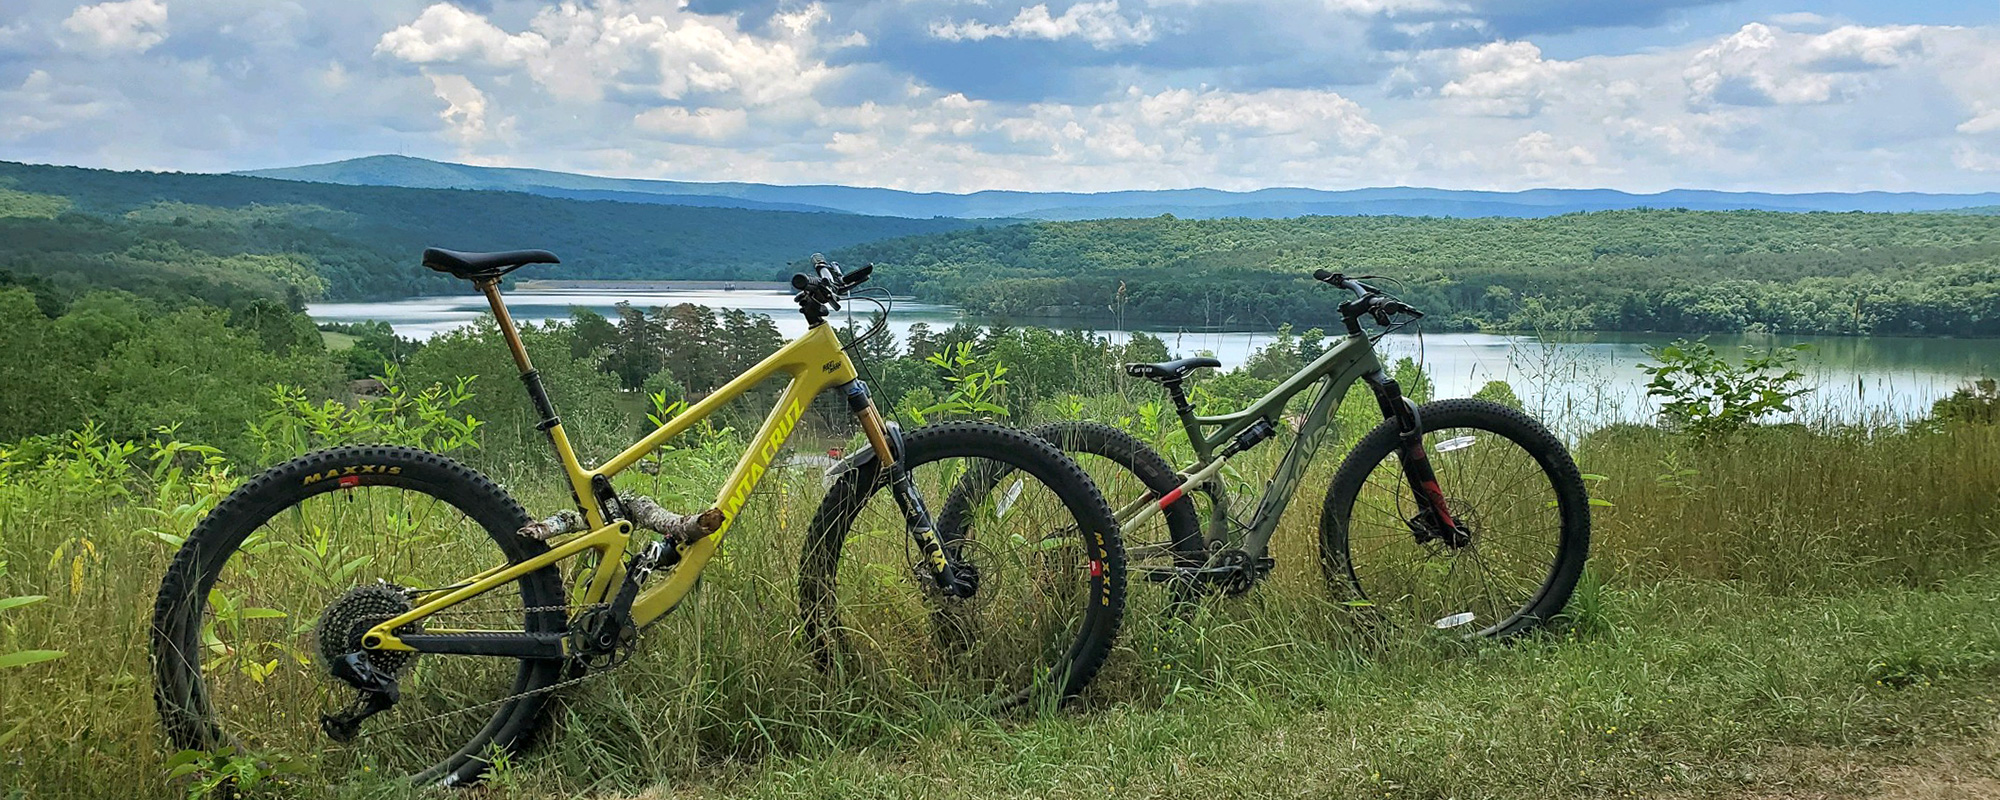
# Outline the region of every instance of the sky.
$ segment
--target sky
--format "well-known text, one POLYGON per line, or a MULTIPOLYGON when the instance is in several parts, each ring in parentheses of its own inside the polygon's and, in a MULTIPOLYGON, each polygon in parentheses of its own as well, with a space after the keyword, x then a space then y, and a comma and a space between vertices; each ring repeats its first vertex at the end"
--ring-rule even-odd
POLYGON ((883 186, 922 191, 1418 186, 1467 189, 1581 188, 1975 192, 2000 190, 2000 3, 1740 0, 794 0, 577 0, 563 3, 403 0, 0 0, 0 159, 111 168, 210 172, 307 164, 382 153, 623 177, 883 186))

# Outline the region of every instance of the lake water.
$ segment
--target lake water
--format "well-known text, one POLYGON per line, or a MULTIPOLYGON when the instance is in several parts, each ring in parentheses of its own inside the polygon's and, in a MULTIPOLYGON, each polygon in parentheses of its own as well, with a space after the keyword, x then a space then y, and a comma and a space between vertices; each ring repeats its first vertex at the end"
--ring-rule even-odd
MULTIPOLYGON (((1507 380, 1531 409, 1573 428, 1647 419, 1652 411, 1644 393, 1644 348, 1676 338, 1649 334, 1575 334, 1553 337, 1467 333, 1431 333, 1421 336, 1395 333, 1380 345, 1386 358, 1421 356, 1442 396, 1464 396, 1491 380, 1507 380)), ((1924 415, 1932 403, 1973 378, 2000 376, 2000 340, 1979 340, 1735 335, 1710 336, 1716 347, 1812 344, 1804 368, 1816 390, 1801 402, 1800 414, 1812 418, 1904 420, 1924 415)), ((693 303, 718 308, 737 308, 771 317, 787 337, 804 332, 805 324, 787 292, 696 290, 630 292, 596 291, 518 291, 507 294, 510 311, 521 322, 566 318, 573 307, 584 307, 612 317, 619 301, 642 307, 693 303)), ((369 303, 327 303, 308 306, 311 317, 327 322, 386 321, 405 337, 425 338, 472 323, 488 311, 482 296, 470 294, 369 303)), ((1274 331, 1222 331, 1151 325, 1130 320, 1049 326, 1087 328, 1121 342, 1134 330, 1156 334, 1178 355, 1210 352, 1232 367, 1275 338, 1274 331)), ((897 301, 890 318, 890 329, 902 342, 909 327, 920 322, 939 330, 962 320, 984 325, 992 320, 965 315, 952 306, 897 301)), ((853 319, 865 327, 872 306, 858 304, 853 319)))

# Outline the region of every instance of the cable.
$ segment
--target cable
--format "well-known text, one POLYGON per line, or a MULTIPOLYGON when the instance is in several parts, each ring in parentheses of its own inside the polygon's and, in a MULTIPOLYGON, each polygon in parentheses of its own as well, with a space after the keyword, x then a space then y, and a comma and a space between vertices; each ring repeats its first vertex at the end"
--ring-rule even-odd
MULTIPOLYGON (((879 297, 874 294, 852 294, 846 299, 867 301, 877 306, 878 312, 875 322, 867 332, 855 337, 843 346, 843 350, 848 351, 861 374, 867 383, 879 386, 884 393, 890 389, 875 376, 866 356, 866 351, 858 347, 886 330, 888 318, 893 307, 893 297, 883 288, 879 297)), ((885 409, 878 405, 878 412, 886 419, 890 418, 890 409, 885 409)))

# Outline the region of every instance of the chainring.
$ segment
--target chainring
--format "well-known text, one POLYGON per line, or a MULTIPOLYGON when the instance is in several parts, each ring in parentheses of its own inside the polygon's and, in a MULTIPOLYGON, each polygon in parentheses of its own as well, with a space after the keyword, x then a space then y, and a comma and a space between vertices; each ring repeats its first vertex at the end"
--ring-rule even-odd
MULTIPOLYGON (((411 610, 414 606, 404 588, 379 582, 353 587, 325 609, 314 629, 316 648, 323 668, 331 669, 331 665, 348 654, 363 651, 362 638, 373 627, 411 610)), ((417 654, 409 651, 373 650, 367 652, 368 660, 379 672, 398 678, 407 671, 417 654)), ((422 621, 415 621, 392 630, 398 636, 422 631, 422 621)))

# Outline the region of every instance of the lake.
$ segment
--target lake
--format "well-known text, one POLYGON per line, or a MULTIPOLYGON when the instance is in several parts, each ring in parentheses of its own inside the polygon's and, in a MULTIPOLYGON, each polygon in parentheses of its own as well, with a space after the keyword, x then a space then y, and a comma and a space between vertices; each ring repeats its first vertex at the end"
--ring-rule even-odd
MULTIPOLYGON (((1474 333, 1399 334, 1388 336, 1381 345, 1386 357, 1423 357, 1441 396, 1467 396, 1489 380, 1508 380, 1531 410, 1575 428, 1646 419, 1651 413, 1639 364, 1646 360, 1644 348, 1673 340, 1674 336, 1617 333, 1575 334, 1546 337, 1474 333)), ((2000 375, 2000 340, 1980 340, 1790 336, 1728 334, 1709 337, 1717 347, 1811 344, 1804 368, 1816 390, 1801 402, 1800 415, 1811 418, 1906 420, 1927 414, 1932 402, 1974 378, 2000 375)), ((566 318, 573 307, 584 307, 612 317, 619 302, 645 307, 691 303, 718 308, 737 308, 771 317, 787 337, 806 330, 788 292, 705 289, 658 291, 588 290, 511 291, 507 296, 510 311, 519 322, 566 318)), ((379 302, 312 304, 306 310, 316 320, 328 322, 386 321, 402 335, 422 339, 472 323, 488 311, 482 296, 469 294, 379 302)), ((1232 368, 1275 338, 1275 331, 1209 330, 1112 320, 1081 324, 1040 321, 1011 323, 1086 328, 1122 342, 1133 330, 1157 334, 1177 355, 1212 353, 1232 368)), ((939 330, 962 320, 982 325, 993 322, 944 305, 896 301, 889 328, 902 342, 909 327, 920 322, 939 330)), ((865 325, 872 305, 861 304, 836 314, 837 323, 850 311, 857 324, 865 325)))

